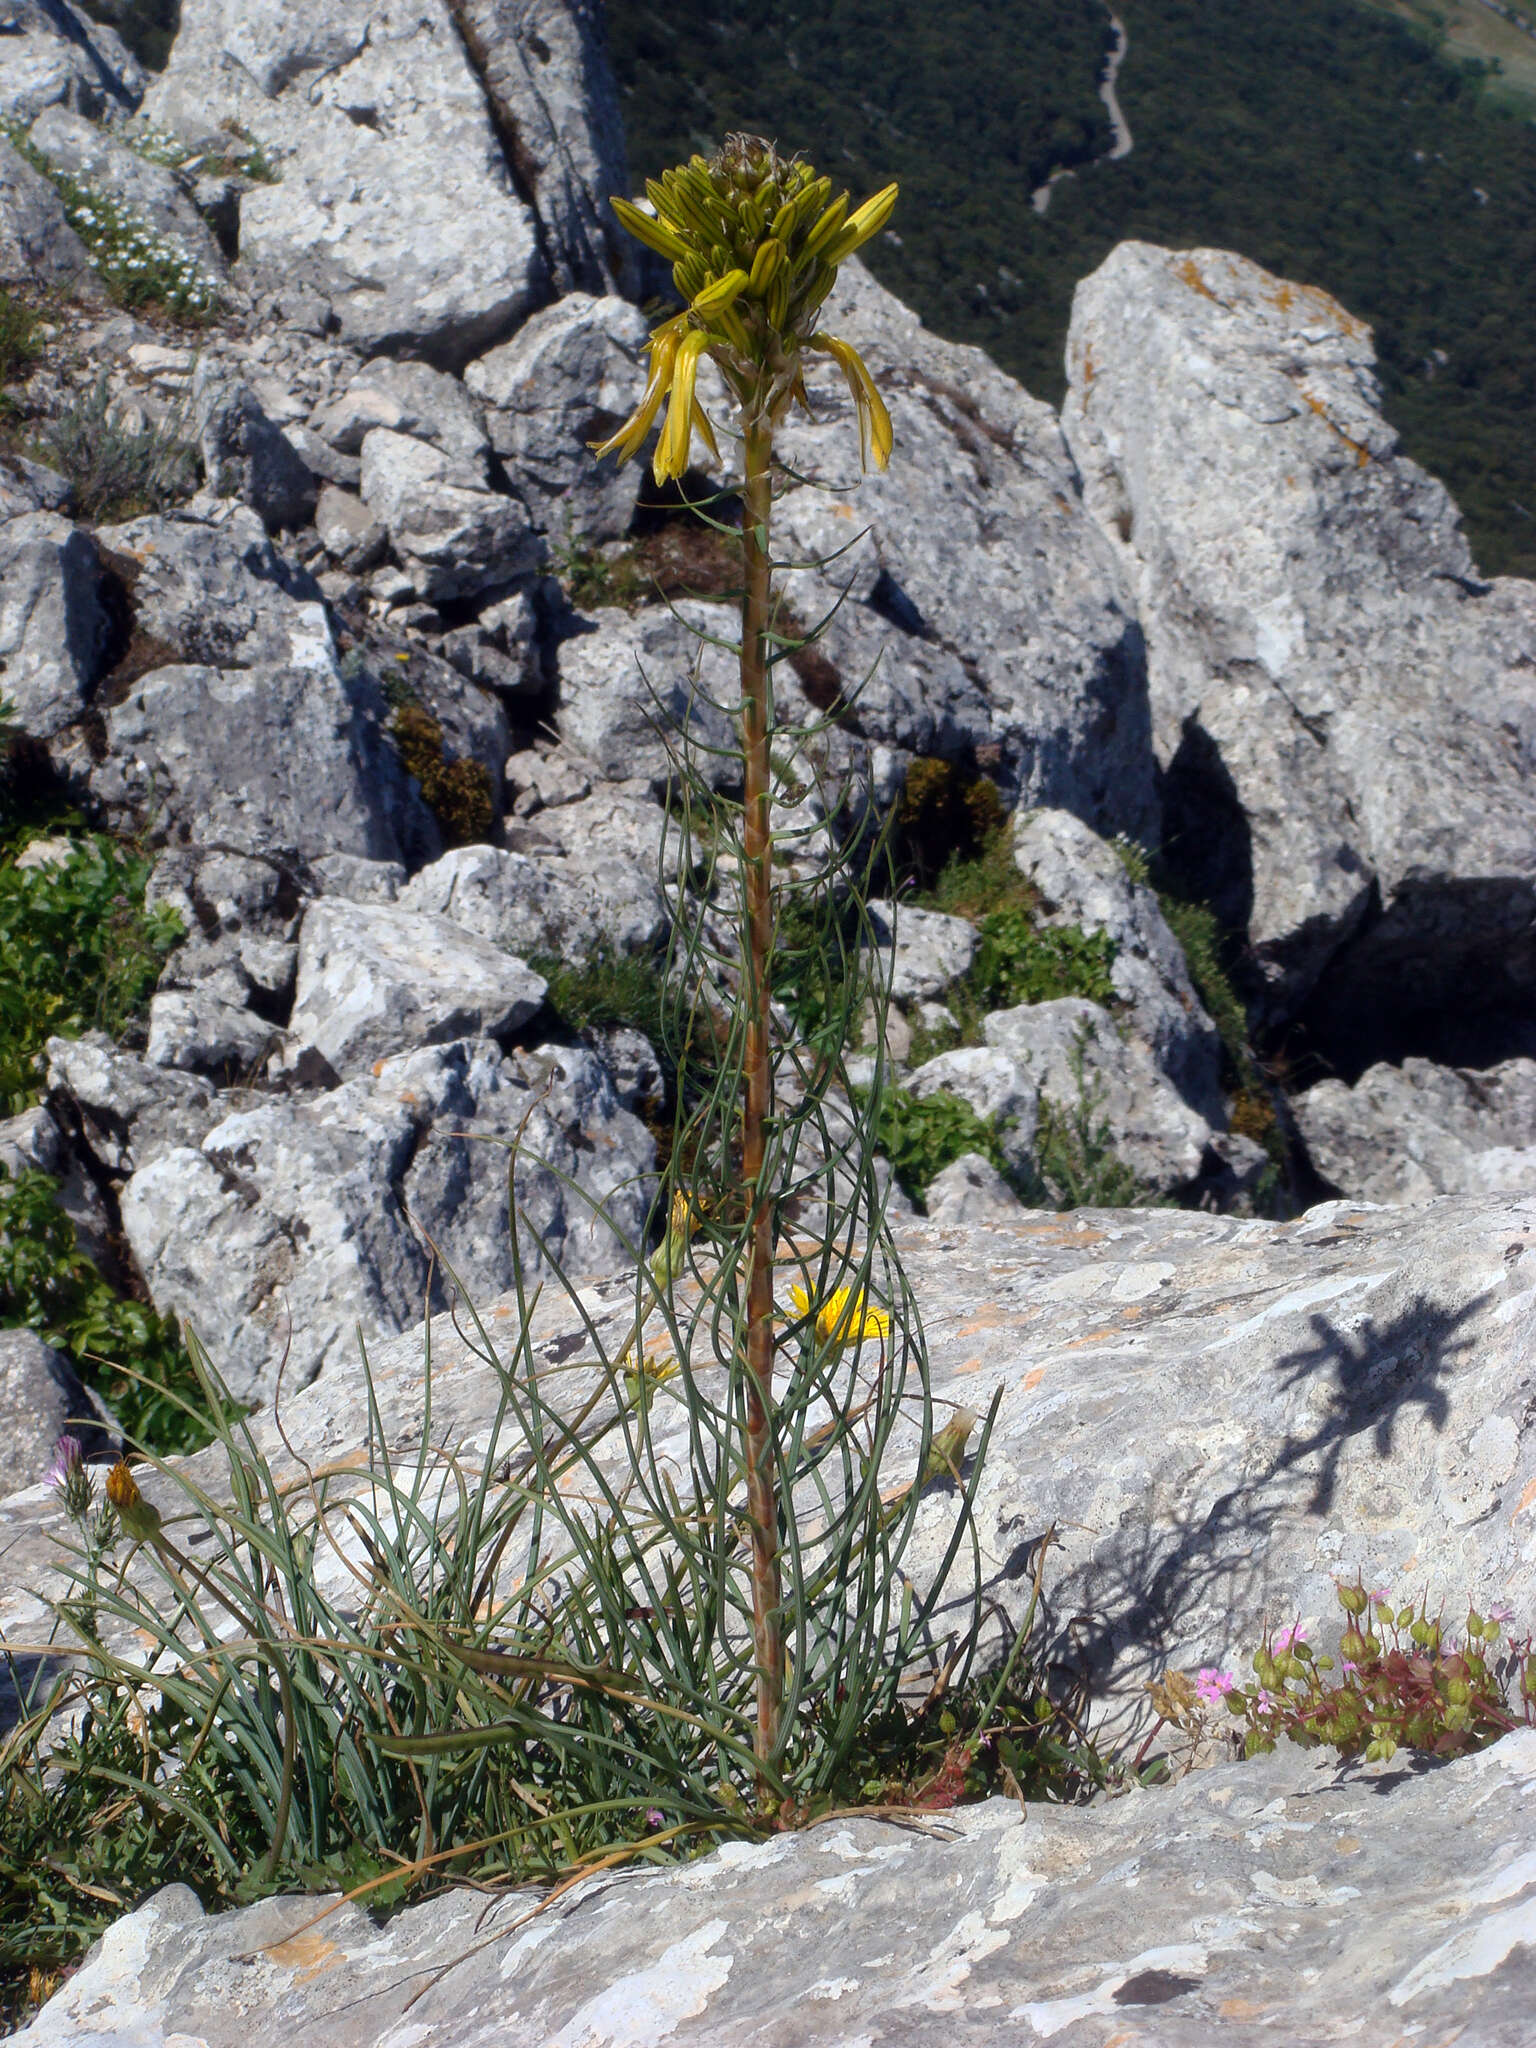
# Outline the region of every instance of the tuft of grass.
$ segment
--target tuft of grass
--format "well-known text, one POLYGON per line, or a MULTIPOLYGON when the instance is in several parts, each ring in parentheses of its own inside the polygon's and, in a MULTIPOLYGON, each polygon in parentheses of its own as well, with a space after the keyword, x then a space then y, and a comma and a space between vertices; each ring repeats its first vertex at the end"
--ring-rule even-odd
POLYGON ((150 513, 162 512, 189 496, 197 488, 201 461, 195 448, 182 437, 180 420, 137 427, 125 423, 112 402, 105 375, 88 392, 72 401, 37 439, 36 456, 66 476, 74 487, 78 516, 86 523, 108 525, 150 513))
POLYGON ((21 381, 26 377, 41 355, 41 341, 38 334, 39 317, 26 301, 7 291, 0 290, 0 386, 21 381))
POLYGON ((11 1115, 40 1099, 39 1059, 47 1038, 99 1028, 116 1040, 143 1011, 167 956, 183 935, 180 918, 168 905, 145 910, 144 893, 152 863, 146 856, 97 833, 75 841, 65 861, 23 870, 9 860, 0 865, 0 1102, 11 1115))
POLYGON ((73 1223, 58 1205, 58 1182, 30 1168, 13 1177, 0 1165, 0 1328, 29 1327, 69 1358, 82 1380, 99 1393, 129 1438, 160 1454, 192 1452, 210 1442, 213 1432, 195 1407, 199 1390, 176 1322, 112 1287, 78 1247, 73 1223))
POLYGON ((650 955, 617 953, 605 947, 580 962, 550 955, 532 955, 528 964, 547 981, 546 1005, 570 1032, 624 1026, 632 1027, 659 1047, 663 1038, 667 1005, 662 972, 650 955))

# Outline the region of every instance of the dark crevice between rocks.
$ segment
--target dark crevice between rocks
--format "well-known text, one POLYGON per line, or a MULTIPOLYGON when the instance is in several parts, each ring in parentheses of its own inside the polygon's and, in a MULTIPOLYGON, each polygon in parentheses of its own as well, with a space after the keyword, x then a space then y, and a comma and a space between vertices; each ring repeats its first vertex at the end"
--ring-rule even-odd
POLYGON ((96 542, 102 573, 99 595, 108 626, 100 655, 100 671, 92 692, 92 708, 99 715, 124 701, 136 680, 159 667, 184 661, 185 653, 144 628, 140 623, 133 592, 143 572, 142 565, 130 557, 110 550, 96 542))
POLYGON ((1214 741, 1192 717, 1185 721, 1178 749, 1161 777, 1162 823, 1160 862, 1168 887, 1185 901, 1208 904, 1224 932, 1246 932, 1253 914, 1254 890, 1251 832, 1238 791, 1214 741))

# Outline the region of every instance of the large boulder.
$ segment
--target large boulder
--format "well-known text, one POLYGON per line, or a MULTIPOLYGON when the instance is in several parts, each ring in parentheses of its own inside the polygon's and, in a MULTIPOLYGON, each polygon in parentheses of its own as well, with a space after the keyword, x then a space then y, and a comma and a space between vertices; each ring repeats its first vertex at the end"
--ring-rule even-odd
POLYGON ((858 345, 891 410, 897 453, 889 472, 857 479, 857 434, 847 389, 831 364, 808 375, 817 419, 793 415, 779 433, 785 464, 809 481, 787 488, 775 508, 776 552, 787 560, 839 556, 823 573, 803 571, 784 578, 789 600, 801 624, 811 626, 847 591, 820 647, 835 676, 809 685, 824 711, 836 711, 838 691, 853 702, 839 716, 867 739, 902 752, 980 758, 1013 800, 1068 809, 1102 832, 1156 838, 1156 810, 1142 639, 1132 599, 1111 548, 1083 510, 1072 460, 1053 415, 978 350, 940 341, 854 260, 844 265, 825 316, 826 327, 858 345))
POLYGON ((620 229, 606 202, 625 187, 625 146, 616 85, 609 62, 602 0, 453 0, 455 18, 485 89, 520 188, 537 213, 542 251, 557 292, 635 291, 639 276, 636 246, 620 229))
POLYGON ((606 438, 637 405, 647 378, 641 352, 650 331, 642 312, 624 299, 573 293, 533 316, 512 340, 467 365, 464 384, 486 404, 493 445, 528 503, 534 525, 557 541, 603 542, 623 535, 629 527, 644 475, 641 465, 596 458, 589 444, 606 438))
POLYGON ((270 1399, 286 1352, 289 1388, 302 1385, 358 1344, 410 1327, 446 1270, 478 1301, 507 1290, 516 1274, 506 1198, 511 1145, 520 1147, 515 1181, 527 1221, 520 1241, 526 1278, 535 1281, 554 1257, 577 1276, 621 1270, 644 1231, 655 1145, 641 1123, 619 1106, 600 1061, 583 1049, 505 1059, 493 1043, 480 1039, 408 1052, 320 1096, 264 1099, 224 1117, 200 1142, 165 1152, 134 1174, 122 1193, 123 1228, 157 1307, 189 1320, 238 1398, 270 1399))
POLYGON ((471 1037, 506 1035, 533 1017, 542 1004, 546 984, 521 959, 443 917, 394 904, 360 904, 328 896, 309 906, 300 933, 295 998, 288 1028, 294 1058, 313 1048, 340 1075, 351 1075, 404 1048, 471 1037))
POLYGON ((533 213, 519 196, 449 0, 323 0, 298 8, 282 0, 183 0, 180 28, 165 71, 145 98, 148 117, 194 139, 235 123, 258 142, 278 170, 277 182, 253 186, 240 200, 239 235, 241 261, 278 298, 313 303, 316 323, 334 320, 343 339, 361 350, 411 352, 458 364, 506 335, 548 292, 533 213))
POLYGON ((42 1481, 51 1469, 59 1437, 68 1432, 79 1441, 86 1456, 99 1457, 109 1452, 114 1438, 110 1420, 64 1356, 29 1328, 0 1328, 0 1498, 42 1481))
POLYGON ((39 739, 49 739, 82 716, 104 664, 110 628, 100 558, 89 537, 56 512, 34 511, 0 522, 0 675, 17 730, 39 739))
POLYGON ((1168 844, 1229 927, 1248 929, 1269 1020, 1291 1017, 1328 971, 1316 1024, 1332 1051, 1357 1040, 1355 1071, 1416 1011, 1531 1001, 1536 961, 1526 940, 1536 902, 1536 585, 1480 578, 1446 491, 1403 456, 1381 413, 1370 331, 1320 291, 1279 280, 1239 256, 1126 243, 1077 288, 1068 347, 1070 388, 1062 419, 1091 510, 1122 561, 1145 630, 1158 752, 1165 771, 1168 844))
POLYGON ((106 713, 107 754, 90 769, 92 794, 116 822, 146 825, 163 843, 211 846, 256 857, 318 858, 330 852, 397 860, 403 851, 435 849, 436 832, 383 733, 388 710, 380 685, 358 664, 340 658, 318 589, 276 553, 259 519, 245 507, 233 507, 221 523, 151 517, 103 531, 101 539, 127 583, 140 646, 159 650, 164 662, 140 677, 106 713))
POLYGON ((1326 1079, 1290 1100, 1291 1113, 1316 1171, 1341 1193, 1373 1202, 1420 1202, 1438 1194, 1536 1190, 1536 1061, 1517 1057, 1485 1071, 1455 1070, 1412 1056, 1399 1067, 1380 1062, 1353 1085, 1326 1079))
POLYGON ((658 794, 675 777, 674 752, 679 734, 698 740, 692 763, 706 780, 729 780, 730 766, 717 752, 733 745, 731 725, 720 706, 732 703, 740 688, 735 663, 718 641, 730 642, 738 630, 737 613, 724 606, 684 599, 664 608, 645 608, 635 613, 605 606, 578 620, 576 633, 561 642, 557 652, 559 703, 555 721, 561 739, 612 782, 644 778, 658 794))
POLYGON ((226 1112, 209 1081, 186 1072, 170 1071, 114 1046, 104 1032, 92 1031, 77 1039, 51 1038, 47 1044, 47 1079, 51 1100, 60 1107, 87 1161, 104 1177, 120 1179, 177 1146, 195 1146, 226 1112))
POLYGON ((1013 830, 1014 861, 1040 894, 1040 919, 1047 926, 1069 926, 1108 937, 1115 949, 1109 979, 1124 1008, 1123 1019, 1185 1099, 1213 1125, 1225 1123, 1220 1087, 1220 1043, 1216 1029, 1196 993, 1183 953, 1166 922, 1153 889, 1131 878, 1121 854, 1068 812, 1029 809, 1016 814, 1013 830))
POLYGON ((3 22, 3 62, 0 66, 0 121, 27 125, 48 106, 64 106, 98 121, 120 121, 132 114, 142 98, 146 76, 115 30, 66 0, 7 0, 3 22))
POLYGON ((540 552, 526 508, 518 498, 489 489, 482 465, 425 440, 376 427, 362 442, 361 493, 364 506, 388 534, 400 565, 418 596, 431 599, 460 599, 510 583, 536 568, 540 552))

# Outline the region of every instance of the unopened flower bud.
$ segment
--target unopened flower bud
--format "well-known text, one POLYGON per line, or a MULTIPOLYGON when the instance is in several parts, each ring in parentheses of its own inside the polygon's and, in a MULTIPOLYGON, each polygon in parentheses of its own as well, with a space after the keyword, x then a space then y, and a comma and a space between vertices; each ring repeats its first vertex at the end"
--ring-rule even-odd
POLYGON ((119 1459, 109 1472, 106 1484, 107 1498, 116 1512, 123 1531, 132 1541, 148 1542, 158 1533, 161 1523, 160 1511, 145 1500, 125 1459, 119 1459))

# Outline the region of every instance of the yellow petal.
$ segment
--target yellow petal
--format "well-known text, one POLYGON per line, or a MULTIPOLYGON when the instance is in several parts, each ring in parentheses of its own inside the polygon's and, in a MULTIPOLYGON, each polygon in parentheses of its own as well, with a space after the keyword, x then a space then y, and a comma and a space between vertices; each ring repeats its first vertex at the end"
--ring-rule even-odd
POLYGON ((893 442, 893 431, 888 411, 858 351, 850 344, 823 332, 810 337, 809 346, 834 358, 841 368, 858 412, 861 440, 861 457, 866 468, 872 452, 878 469, 886 469, 893 442))
POLYGON ((653 461, 653 474, 658 483, 681 477, 686 472, 691 443, 695 380, 698 358, 707 345, 708 335, 696 329, 684 337, 678 346, 672 371, 671 397, 666 420, 653 461))
POLYGON ((695 294, 692 301, 693 311, 707 320, 731 305, 748 283, 748 272, 739 268, 734 268, 695 294))
POLYGON ((648 345, 651 357, 647 386, 637 409, 625 423, 605 442, 590 444, 598 458, 615 451, 621 463, 630 460, 643 444, 671 384, 674 361, 682 337, 680 321, 673 320, 654 332, 648 345))
POLYGON ((900 188, 893 182, 855 211, 835 238, 829 241, 823 250, 824 260, 836 264, 866 242, 885 225, 894 207, 900 188))
POLYGON ((611 197, 610 204, 619 221, 631 235, 659 254, 674 262, 686 257, 690 252, 687 244, 665 218, 653 218, 631 202, 619 197, 611 197))

